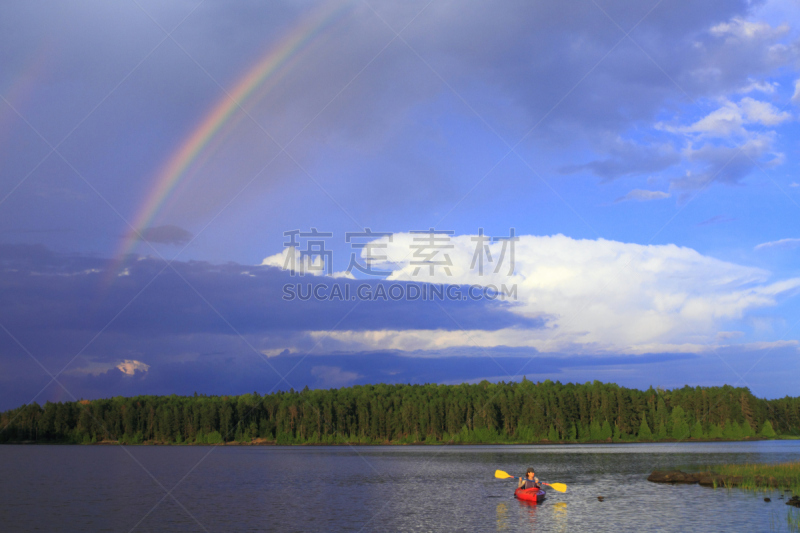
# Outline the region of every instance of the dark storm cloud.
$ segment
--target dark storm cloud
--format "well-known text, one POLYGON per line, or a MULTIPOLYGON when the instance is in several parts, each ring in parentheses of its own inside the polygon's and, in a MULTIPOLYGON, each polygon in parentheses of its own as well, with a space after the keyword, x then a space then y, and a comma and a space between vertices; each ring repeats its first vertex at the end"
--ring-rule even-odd
MULTIPOLYGON (((228 352, 212 357, 208 356, 189 362, 159 360, 151 355, 150 371, 129 376, 114 368, 96 375, 68 372, 59 377, 60 385, 53 383, 36 399, 40 404, 47 400, 81 398, 93 399, 120 395, 163 394, 191 395, 196 391, 203 394, 240 394, 256 391, 263 393, 275 390, 301 389, 305 386, 322 388, 381 383, 459 383, 484 379, 509 381, 518 380, 524 375, 534 380, 547 378, 569 380, 572 372, 581 368, 644 369, 656 365, 696 360, 698 356, 683 354, 656 354, 643 356, 607 357, 576 357, 567 359, 556 355, 542 355, 533 350, 488 349, 468 356, 434 357, 413 357, 397 352, 363 352, 344 354, 284 355, 263 359, 244 349, 232 346, 228 352)), ((34 394, 45 386, 49 378, 43 372, 32 369, 9 380, 0 393, 0 410, 12 408, 31 401, 34 394)))
MULTIPOLYGON (((468 356, 453 354, 449 357, 412 357, 400 352, 363 352, 343 354, 281 355, 264 360, 242 346, 231 346, 222 353, 207 354, 193 361, 161 360, 151 355, 149 372, 127 376, 115 368, 98 374, 65 373, 59 379, 69 393, 56 384, 51 384, 35 399, 40 403, 49 400, 71 400, 72 396, 89 399, 146 394, 168 394, 190 395, 194 393, 223 395, 293 389, 300 390, 305 386, 320 388, 382 383, 451 383, 520 380, 524 376, 533 381, 553 380, 582 383, 599 380, 642 389, 649 387, 679 388, 687 384, 711 386, 731 385, 748 386, 757 397, 774 398, 796 393, 790 385, 776 386, 780 375, 798 370, 797 346, 768 349, 729 346, 721 348, 714 355, 659 353, 631 356, 578 356, 564 357, 557 354, 542 354, 530 349, 493 348, 480 350, 463 350, 468 356), (722 356, 728 366, 719 362, 722 356)), ((34 395, 47 385, 49 379, 39 368, 32 367, 0 376, 0 411, 32 401, 34 395)))
POLYGON ((176 245, 185 244, 189 242, 193 237, 191 233, 184 229, 173 225, 166 225, 146 228, 142 233, 143 240, 153 243, 176 245))
POLYGON ((542 323, 511 313, 507 303, 487 300, 449 301, 364 301, 357 306, 351 301, 284 300, 283 284, 301 284, 303 293, 309 284, 350 285, 350 294, 356 295, 358 285, 367 283, 374 293, 379 282, 291 275, 277 268, 230 263, 219 265, 196 261, 174 262, 169 268, 163 260, 132 257, 123 273, 106 284, 108 260, 75 255, 56 254, 40 246, 0 245, 3 255, 1 276, 3 288, 0 318, 3 323, 23 330, 55 328, 97 330, 128 303, 133 302, 109 329, 113 331, 171 334, 226 332, 230 331, 221 315, 243 333, 330 328, 353 307, 348 319, 348 328, 367 330, 386 328, 454 329, 454 320, 465 329, 494 329, 517 326, 536 327, 542 323), (439 302, 453 318, 442 312, 439 302))
MULTIPOLYGON (((179 275, 167 269, 147 287, 147 283, 166 266, 162 261, 144 258, 129 263, 128 272, 110 287, 102 288, 107 260, 77 255, 56 254, 40 246, 3 246, 0 252, 0 323, 6 330, 0 336, 0 410, 33 400, 72 399, 46 374, 64 371, 58 379, 73 396, 87 398, 143 394, 231 394, 289 388, 342 386, 360 383, 415 383, 518 379, 525 374, 531 379, 560 379, 567 382, 600 379, 638 387, 662 384, 679 387, 693 375, 706 375, 712 384, 739 379, 720 370, 718 355, 673 354, 574 356, 540 353, 531 348, 469 347, 424 351, 314 352, 314 341, 302 342, 303 328, 319 331, 329 329, 431 328, 458 329, 453 318, 465 329, 544 325, 513 315, 502 305, 479 302, 441 302, 447 312, 422 302, 366 302, 356 307, 329 302, 281 302, 281 284, 298 280, 275 268, 197 262, 175 263, 179 275), (127 376, 115 367, 125 360, 141 362, 149 368, 127 376), (260 350, 284 344, 301 348, 269 357, 260 350), (337 327, 337 322, 349 310, 353 313, 337 327), (141 294, 128 307, 124 305, 141 290, 141 294)), ((767 350, 730 347, 718 349, 740 374, 751 369, 755 357, 770 356, 753 374, 752 383, 769 383, 776 368, 790 369, 796 363, 796 345, 767 350)))
MULTIPOLYGON (((102 259, 56 254, 40 246, 6 246, 2 247, 0 278, 0 322, 27 347, 39 354, 76 353, 100 331, 103 342, 92 346, 90 353, 95 354, 107 349, 136 360, 136 353, 188 352, 208 351, 216 344, 203 336, 231 336, 235 345, 241 343, 240 333, 261 349, 268 348, 259 339, 291 338, 309 330, 446 329, 495 329, 518 326, 541 327, 543 321, 523 318, 509 310, 509 304, 498 301, 386 301, 382 299, 357 303, 352 301, 284 300, 283 285, 301 283, 306 294, 309 284, 349 285, 351 294, 356 296, 358 284, 367 283, 374 294, 380 282, 292 276, 277 268, 234 264, 215 265, 203 262, 174 262, 170 268, 161 260, 134 257, 122 274, 110 281, 106 269, 111 262, 102 259)), ((15 344, 5 336, 0 342, 4 347, 15 344)))
MULTIPOLYGON (((355 2, 346 14, 321 32, 245 104, 250 117, 238 112, 189 174, 194 181, 164 204, 178 225, 219 211, 280 148, 299 134, 288 151, 336 195, 382 210, 414 207, 414 213, 431 213, 430 204, 452 196, 462 177, 452 161, 478 168, 469 157, 485 155, 486 170, 507 150, 490 129, 512 144, 538 124, 519 151, 545 155, 551 168, 595 174, 603 181, 665 171, 678 162, 679 141, 651 129, 654 121, 684 113, 696 100, 722 97, 797 60, 796 43, 787 43, 785 30, 743 22, 761 3, 742 0, 646 2, 454 2, 414 2, 355 2), (465 124, 486 134, 465 147, 457 134, 465 124), (644 50, 623 35, 638 22, 631 35, 644 50), (409 21, 402 38, 390 42, 409 21), (586 156, 574 159, 576 145, 586 156)), ((25 120, 0 101, 0 198, 15 188, 50 150, 30 126, 54 144, 71 133, 59 150, 71 164, 52 154, 0 209, 0 229, 36 232, 69 227, 69 235, 57 235, 59 250, 116 248, 120 216, 133 213, 166 162, 225 93, 229 89, 314 7, 298 2, 88 2, 55 4, 36 1, 5 3, 0 10, 0 92, 25 120), (180 23, 172 39, 161 40, 180 23)), ((131 260, 123 276, 107 275, 108 261, 95 256, 56 254, 42 247, 3 246, 0 250, 0 322, 51 371, 58 371, 79 354, 63 378, 80 395, 191 392, 231 393, 269 389, 278 380, 256 351, 295 342, 306 330, 458 329, 436 304, 420 302, 283 302, 281 285, 299 280, 275 268, 179 261, 173 269, 156 259, 131 260), (152 365, 146 374, 125 377, 117 369, 85 374, 93 363, 114 365, 125 358, 152 365)), ((426 381, 472 379, 503 374, 492 359, 443 359, 454 353, 430 353, 430 358, 407 359, 385 354, 333 359, 311 358, 290 382, 318 386, 396 379, 426 381)), ((710 142, 685 156, 698 170, 671 181, 680 198, 714 180, 739 185, 771 147, 750 145, 743 153, 710 142)), ((12 338, 0 331, 0 402, 26 401, 50 379, 12 338)), ((518 317, 498 302, 441 302, 464 330, 544 325, 518 317)), ((289 158, 281 157, 241 197, 260 198, 303 174, 289 158)), ((280 189, 267 206, 282 223, 285 213, 303 208, 280 189)), ((146 235, 155 242, 185 242, 186 235, 160 225, 146 235)), ((572 363, 541 359, 535 371, 555 373, 572 363)), ((287 354, 269 360, 287 370, 299 360, 287 354)), ((571 359, 584 370, 596 362, 578 358, 571 359)), ((252 235, 235 237, 252 246, 252 235)), ((488 353, 510 358, 501 348, 488 353)))
POLYGON ((240 374, 219 373, 219 367, 231 358, 265 365, 261 351, 283 343, 311 351, 316 344, 306 336, 305 331, 390 329, 494 329, 517 326, 542 327, 542 321, 526 319, 510 312, 507 303, 483 301, 364 301, 356 305, 351 301, 283 301, 284 283, 349 284, 354 295, 358 284, 367 283, 373 292, 380 282, 292 276, 276 268, 234 264, 215 265, 203 262, 174 262, 175 271, 160 260, 133 256, 120 277, 108 276, 109 260, 77 254, 57 254, 42 246, 0 245, 0 323, 6 331, 0 332, 2 388, 15 399, 34 394, 49 382, 48 372, 66 371, 59 379, 79 383, 85 397, 96 383, 115 378, 120 392, 146 374, 156 383, 169 383, 181 390, 199 373, 197 388, 204 388, 211 380, 234 389, 240 374), (124 360, 142 361, 152 369, 121 380, 115 366, 124 360), (178 368, 181 375, 169 373, 178 368))
MULTIPOLYGON (((421 202, 418 197, 397 195, 396 185, 401 176, 388 173, 380 180, 366 180, 358 166, 380 160, 380 169, 403 167, 422 184, 433 184, 429 202, 452 193, 452 175, 430 163, 429 145, 442 137, 437 114, 455 113, 471 119, 499 149, 503 145, 482 123, 483 119, 512 145, 535 124, 540 125, 521 149, 567 148, 583 142, 599 156, 588 163, 572 163, 567 171, 583 169, 606 179, 661 170, 675 162, 675 153, 659 144, 617 149, 606 141, 699 98, 723 96, 793 60, 791 45, 782 43, 786 32, 768 27, 745 32, 735 17, 746 17, 759 3, 732 1, 644 3, 629 1, 570 4, 550 2, 469 3, 452 2, 356 3, 310 42, 248 107, 250 116, 241 119, 219 161, 226 169, 223 180, 213 158, 205 172, 198 172, 193 192, 175 201, 174 208, 183 218, 202 215, 227 202, 278 150, 269 135, 283 145, 300 134, 289 151, 303 163, 337 153, 336 185, 347 191, 366 181, 360 192, 382 199, 390 192, 400 203, 421 202), (445 100, 453 104, 431 114, 429 105, 445 100), (382 50, 409 21, 402 37, 382 50), (644 50, 623 35, 638 22, 631 35, 644 50)), ((4 6, 0 55, 11 58, 0 77, 0 87, 8 87, 35 62, 38 48, 50 62, 22 111, 54 143, 71 130, 142 58, 148 58, 61 147, 64 154, 115 206, 139 197, 172 151, 223 94, 217 83, 229 88, 308 13, 294 2, 232 4, 209 0, 200 4, 150 2, 113 9, 108 3, 64 4, 54 11, 35 1, 4 6), (165 35, 153 19, 169 32, 191 11, 172 36, 147 56, 165 35)), ((301 172, 291 165, 255 182, 249 196, 301 172)), ((38 151, 2 177, 6 191, 37 162, 38 151)))

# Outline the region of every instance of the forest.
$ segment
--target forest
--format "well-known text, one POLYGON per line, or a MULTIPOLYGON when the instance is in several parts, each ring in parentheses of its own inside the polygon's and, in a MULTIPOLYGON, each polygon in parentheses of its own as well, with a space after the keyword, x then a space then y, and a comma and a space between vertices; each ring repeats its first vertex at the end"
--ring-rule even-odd
POLYGON ((255 393, 236 396, 141 396, 26 405, 0 414, 0 443, 85 443, 116 442, 126 444, 389 444, 610 442, 704 440, 731 440, 799 435, 800 431, 800 398, 758 399, 748 389, 728 386, 638 390, 599 382, 581 384, 523 381, 450 385, 411 385, 379 384, 324 390, 281 391, 265 395, 255 393))

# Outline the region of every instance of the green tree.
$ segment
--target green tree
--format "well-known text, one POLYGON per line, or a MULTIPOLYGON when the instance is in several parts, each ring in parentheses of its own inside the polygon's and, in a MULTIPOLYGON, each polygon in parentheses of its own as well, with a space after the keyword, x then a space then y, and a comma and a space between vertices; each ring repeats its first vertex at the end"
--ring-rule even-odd
POLYGON ((685 413, 682 407, 676 406, 672 411, 671 417, 672 427, 672 437, 677 440, 681 440, 690 436, 690 430, 686 420, 685 413))
POLYGON ((599 441, 603 439, 602 428, 596 418, 590 425, 590 440, 595 441, 599 441))
POLYGON ((631 433, 642 440, 674 438, 698 437, 701 430, 709 438, 736 439, 769 431, 762 427, 768 418, 774 434, 800 433, 800 398, 757 399, 746 388, 724 387, 686 387, 670 391, 650 389, 641 391, 598 382, 579 384, 552 382, 533 383, 527 380, 520 383, 482 383, 452 386, 434 385, 369 385, 327 390, 280 391, 263 396, 254 393, 237 396, 142 396, 61 403, 31 404, 0 413, 0 443, 25 441, 77 443, 110 439, 123 443, 162 442, 206 442, 234 439, 243 443, 257 437, 271 443, 377 443, 452 442, 471 443, 528 442, 539 440, 574 441, 628 441, 631 433), (695 424, 703 416, 705 426, 695 424))
POLYGON ((612 439, 612 430, 609 423, 606 419, 602 426, 600 435, 600 439, 605 441, 612 439))
POLYGON ((644 413, 642 413, 641 422, 639 430, 638 435, 639 440, 647 441, 652 440, 653 435, 647 423, 647 419, 644 413))
POLYGON ((703 439, 704 435, 703 428, 700 420, 697 420, 693 426, 691 430, 691 438, 696 439, 703 439))
POLYGON ((743 436, 739 424, 735 421, 726 420, 725 428, 724 426, 723 430, 723 434, 726 439, 735 440, 741 439, 743 436))
POLYGON ((770 421, 766 420, 761 431, 761 436, 768 438, 773 438, 777 436, 770 421))
POLYGON ((709 427, 708 435, 707 435, 709 439, 720 439, 724 438, 723 430, 719 425, 715 424, 711 424, 709 427))

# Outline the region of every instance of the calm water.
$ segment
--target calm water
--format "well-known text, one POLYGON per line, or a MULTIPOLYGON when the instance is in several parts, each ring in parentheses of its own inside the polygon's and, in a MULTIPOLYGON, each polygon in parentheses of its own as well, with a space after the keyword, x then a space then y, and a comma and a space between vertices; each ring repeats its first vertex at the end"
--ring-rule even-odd
POLYGON ((763 502, 763 496, 744 491, 654 484, 645 480, 651 469, 682 468, 726 462, 776 462, 800 458, 800 441, 703 444, 527 446, 363 447, 133 447, 107 446, 0 446, 0 531, 11 531, 485 531, 786 531, 787 505, 771 492, 772 503, 763 502), (568 483, 570 490, 565 494, 549 492, 547 501, 534 506, 513 499, 514 482, 494 479, 495 468, 519 474, 532 464, 543 481, 568 483))

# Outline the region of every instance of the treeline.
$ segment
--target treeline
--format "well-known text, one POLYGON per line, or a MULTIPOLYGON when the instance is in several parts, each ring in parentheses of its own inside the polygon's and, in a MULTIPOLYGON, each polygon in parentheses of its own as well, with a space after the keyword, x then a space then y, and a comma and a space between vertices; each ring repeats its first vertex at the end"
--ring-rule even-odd
POLYGON ((611 442, 701 439, 737 439, 799 434, 800 430, 800 397, 771 400, 755 398, 747 388, 721 387, 687 387, 672 390, 650 389, 644 391, 596 382, 584 384, 536 383, 526 381, 453 385, 367 385, 339 389, 278 392, 262 396, 257 393, 234 396, 141 396, 61 403, 31 404, 0 414, 0 442, 85 443, 116 441, 127 443, 220 443, 224 442, 293 444, 388 443, 472 443, 611 442))

